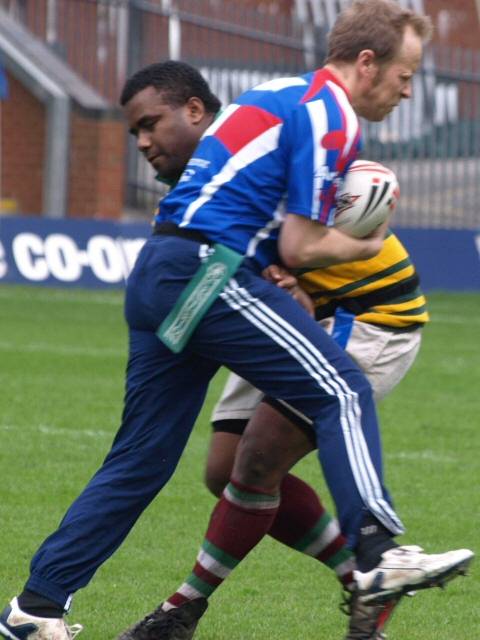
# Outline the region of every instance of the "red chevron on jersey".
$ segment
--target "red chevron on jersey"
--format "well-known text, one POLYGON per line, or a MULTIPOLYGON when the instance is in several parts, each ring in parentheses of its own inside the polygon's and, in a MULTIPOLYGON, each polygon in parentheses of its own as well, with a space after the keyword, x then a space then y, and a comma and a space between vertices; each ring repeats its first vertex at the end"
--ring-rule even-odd
POLYGON ((314 77, 307 91, 303 96, 300 103, 306 103, 313 97, 319 93, 328 80, 333 81, 337 85, 341 87, 349 99, 349 93, 344 84, 326 68, 323 68, 318 70, 314 73, 314 77))
POLYGON ((263 109, 254 106, 244 105, 235 110, 221 126, 214 132, 214 137, 221 141, 225 147, 229 150, 232 155, 237 153, 241 149, 272 127, 282 123, 281 119, 263 109))

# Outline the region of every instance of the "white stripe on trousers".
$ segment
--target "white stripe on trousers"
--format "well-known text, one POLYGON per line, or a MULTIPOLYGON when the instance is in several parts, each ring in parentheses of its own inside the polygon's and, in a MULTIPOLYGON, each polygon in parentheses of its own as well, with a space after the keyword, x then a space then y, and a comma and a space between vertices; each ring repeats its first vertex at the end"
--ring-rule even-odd
POLYGON ((287 350, 328 395, 337 396, 340 407, 340 420, 349 462, 359 493, 368 509, 394 534, 403 533, 404 529, 400 520, 383 496, 382 487, 370 456, 361 425, 361 409, 358 402, 358 394, 350 389, 347 383, 316 347, 291 325, 260 300, 254 297, 232 277, 220 297, 233 309, 237 311, 280 346, 287 350))

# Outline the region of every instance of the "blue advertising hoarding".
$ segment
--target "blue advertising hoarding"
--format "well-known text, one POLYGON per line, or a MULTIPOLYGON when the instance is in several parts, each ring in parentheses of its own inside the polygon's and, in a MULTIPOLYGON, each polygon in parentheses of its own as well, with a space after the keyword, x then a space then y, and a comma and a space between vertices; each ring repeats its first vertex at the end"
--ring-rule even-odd
MULTIPOLYGON (((32 285, 63 286, 89 288, 122 288, 132 268, 141 247, 151 232, 149 223, 120 223, 90 220, 59 220, 31 217, 0 217, 0 283, 20 283, 32 285)), ((396 232, 409 251, 420 275, 424 290, 469 291, 480 291, 480 232, 464 230, 412 229, 397 229, 396 232)))
POLYGON ((150 224, 123 224, 105 221, 81 220, 58 220, 29 217, 1 217, 0 222, 0 283, 19 283, 35 285, 61 286, 91 288, 118 288, 123 286, 140 250, 151 231, 150 224))
POLYGON ((421 279, 422 287, 425 291, 439 290, 450 291, 480 291, 480 231, 445 229, 415 229, 395 229, 396 233, 411 255, 421 279))
POLYGON ((4 69, 1 64, 1 59, 0 62, 0 100, 5 99, 8 97, 8 83, 6 73, 4 69))

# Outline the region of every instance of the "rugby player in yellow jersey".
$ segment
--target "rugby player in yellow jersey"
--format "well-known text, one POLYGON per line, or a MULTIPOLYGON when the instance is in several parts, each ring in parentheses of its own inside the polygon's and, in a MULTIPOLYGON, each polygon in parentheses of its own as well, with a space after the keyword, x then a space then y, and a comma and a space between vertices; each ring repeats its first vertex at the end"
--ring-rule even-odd
MULTIPOLYGON (((384 398, 402 379, 413 363, 420 347, 422 326, 429 320, 425 298, 419 287, 418 276, 406 250, 394 233, 390 232, 385 239, 381 252, 372 259, 332 266, 306 273, 297 280, 303 291, 308 292, 312 303, 312 312, 318 320, 365 372, 372 386, 376 400, 384 398)), ((212 416, 213 431, 206 469, 206 485, 216 496, 221 494, 230 477, 238 444, 250 418, 261 400, 270 405, 270 413, 263 412, 266 421, 286 421, 299 427, 295 446, 300 457, 317 448, 308 419, 275 400, 266 397, 232 372, 212 416)), ((313 490, 297 477, 289 472, 282 483, 280 508, 269 534, 278 540, 321 561, 335 571, 340 581, 348 591, 352 578, 353 558, 346 546, 337 523, 324 509, 313 490)), ((367 607, 351 600, 349 632, 344 640, 385 638, 382 631, 394 605, 367 607)), ((294 291, 295 284, 278 266, 270 269, 270 276, 282 286, 288 286, 307 308, 308 302, 294 291)))
MULTIPOLYGON (((390 233, 380 254, 371 260, 335 266, 306 273, 298 281, 310 297, 303 297, 295 279, 279 267, 272 266, 265 275, 301 298, 305 306, 314 303, 316 317, 330 330, 338 334, 337 338, 368 375, 378 397, 382 397, 395 386, 411 365, 420 346, 420 327, 428 318, 423 297, 418 288, 418 280, 407 253, 395 235, 390 233)), ((168 61, 155 65, 156 90, 150 110, 144 116, 137 135, 138 148, 157 171, 159 179, 174 185, 200 137, 215 117, 215 111, 219 108, 198 72, 185 63, 168 61), (180 118, 170 122, 169 100, 185 105, 180 118)), ((285 544, 322 562, 335 571, 345 589, 352 588, 354 563, 352 553, 347 550, 337 522, 327 513, 313 489, 297 477, 287 474, 282 486, 282 503, 270 534, 285 544)), ((231 373, 224 393, 215 411, 213 419, 214 429, 207 465, 206 482, 212 492, 219 496, 229 479, 236 449, 249 418, 262 396, 258 391, 231 373)), ((350 610, 350 628, 348 638, 363 640, 382 637, 381 630, 392 605, 367 607, 354 603, 350 610)), ((309 425, 299 416, 294 416, 281 405, 271 400, 271 420, 293 422, 299 426, 296 446, 299 452, 306 454, 316 446, 309 425)))

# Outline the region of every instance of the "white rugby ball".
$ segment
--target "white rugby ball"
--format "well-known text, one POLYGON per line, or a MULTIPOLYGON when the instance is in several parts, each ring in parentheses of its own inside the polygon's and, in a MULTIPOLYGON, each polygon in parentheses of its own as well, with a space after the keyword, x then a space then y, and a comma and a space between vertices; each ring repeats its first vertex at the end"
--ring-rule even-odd
POLYGON ((346 174, 344 181, 337 195, 334 225, 338 229, 356 237, 364 237, 370 233, 390 216, 396 207, 400 193, 398 182, 394 172, 379 163, 365 160, 358 160, 353 162, 346 174))

